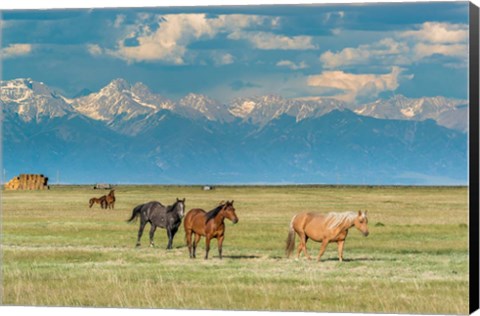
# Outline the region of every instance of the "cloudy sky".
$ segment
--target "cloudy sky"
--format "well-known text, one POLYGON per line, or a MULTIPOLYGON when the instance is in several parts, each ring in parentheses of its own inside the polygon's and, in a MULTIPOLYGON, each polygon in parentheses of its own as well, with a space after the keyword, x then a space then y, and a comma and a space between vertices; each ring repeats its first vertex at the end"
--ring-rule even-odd
POLYGON ((412 3, 270 6, 219 6, 162 8, 38 10, 4 10, 0 24, 3 31, 2 46, 3 80, 25 77, 44 82, 68 96, 73 96, 84 89, 96 91, 116 78, 124 78, 132 83, 139 81, 148 85, 153 91, 173 99, 178 99, 191 92, 205 94, 225 102, 237 97, 276 94, 286 97, 306 97, 327 96, 350 102, 364 102, 400 94, 410 97, 437 96, 467 98, 468 75, 468 2, 441 2, 437 3, 412 3))

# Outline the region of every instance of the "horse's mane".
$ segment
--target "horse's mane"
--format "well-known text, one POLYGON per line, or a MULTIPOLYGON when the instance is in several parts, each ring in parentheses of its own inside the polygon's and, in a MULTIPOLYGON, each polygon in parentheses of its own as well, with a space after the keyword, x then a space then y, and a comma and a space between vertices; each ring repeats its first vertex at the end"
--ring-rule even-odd
POLYGON ((352 225, 355 219, 358 215, 358 213, 354 212, 345 212, 339 213, 335 212, 331 212, 326 215, 325 220, 328 228, 331 229, 335 229, 342 226, 347 226, 347 228, 352 225))
POLYGON ((178 203, 179 203, 179 201, 175 201, 175 203, 166 207, 166 212, 168 213, 173 211, 178 203))
POLYGON ((205 223, 208 223, 211 219, 215 218, 218 214, 223 208, 226 205, 224 204, 220 204, 220 205, 206 213, 205 216, 206 220, 205 223))

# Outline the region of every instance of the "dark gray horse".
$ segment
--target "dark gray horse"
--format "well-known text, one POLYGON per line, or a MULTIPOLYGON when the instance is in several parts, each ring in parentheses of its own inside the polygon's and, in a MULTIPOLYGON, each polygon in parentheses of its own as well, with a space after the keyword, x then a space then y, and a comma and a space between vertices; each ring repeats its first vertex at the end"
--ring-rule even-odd
POLYGON ((177 198, 175 204, 168 206, 163 206, 160 202, 154 201, 144 204, 139 205, 133 209, 131 218, 126 221, 131 222, 140 216, 140 225, 138 233, 138 237, 136 247, 140 246, 140 241, 146 224, 150 223, 151 227, 150 232, 150 246, 154 246, 153 240, 155 231, 157 227, 166 228, 169 241, 168 244, 167 249, 172 249, 172 245, 173 239, 181 223, 181 221, 184 215, 185 203, 185 198, 181 200, 177 198))

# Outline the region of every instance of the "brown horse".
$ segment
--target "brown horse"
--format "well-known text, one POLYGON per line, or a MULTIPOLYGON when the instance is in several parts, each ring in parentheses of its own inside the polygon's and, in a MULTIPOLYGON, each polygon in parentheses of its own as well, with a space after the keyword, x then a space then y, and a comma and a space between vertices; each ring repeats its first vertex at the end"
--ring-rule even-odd
POLYGON ((116 200, 114 193, 115 190, 111 190, 107 196, 106 196, 105 200, 106 206, 105 208, 114 209, 114 205, 116 200))
POLYGON ((224 238, 225 228, 224 220, 227 218, 235 224, 239 221, 233 206, 234 201, 232 200, 231 202, 227 201, 226 203, 221 202, 219 206, 207 213, 204 210, 196 208, 189 211, 185 217, 184 222, 184 226, 190 258, 196 258, 196 248, 202 235, 206 237, 206 250, 205 259, 208 259, 208 256, 210 248, 210 242, 212 238, 217 238, 218 244, 218 250, 220 259, 222 259, 222 246, 224 238), (192 246, 192 235, 195 234, 195 239, 192 246))
POLYGON ((107 207, 106 200, 106 195, 105 195, 98 198, 94 197, 89 200, 89 207, 91 208, 95 203, 100 204, 101 208, 103 209, 107 207))
POLYGON ((367 212, 358 211, 358 213, 354 212, 349 212, 337 213, 333 212, 326 215, 308 212, 299 213, 292 218, 286 245, 286 254, 288 258, 295 247, 295 233, 299 235, 300 240, 300 244, 297 251, 297 260, 303 248, 305 257, 311 259, 307 252, 306 245, 308 238, 318 242, 322 242, 317 260, 319 261, 325 251, 328 244, 332 242, 337 242, 339 261, 343 261, 343 249, 346 238, 348 234, 348 229, 354 226, 365 236, 369 235, 367 212))

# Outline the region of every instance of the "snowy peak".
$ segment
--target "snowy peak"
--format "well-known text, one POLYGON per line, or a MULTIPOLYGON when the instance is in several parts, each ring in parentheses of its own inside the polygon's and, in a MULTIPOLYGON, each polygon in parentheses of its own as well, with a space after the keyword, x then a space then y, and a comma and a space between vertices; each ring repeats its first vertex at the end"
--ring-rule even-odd
POLYGON ((307 118, 320 116, 326 114, 335 109, 344 109, 343 103, 339 101, 325 98, 303 99, 286 99, 276 95, 267 95, 258 97, 238 99, 234 100, 230 108, 230 112, 236 116, 254 123, 263 125, 275 118, 285 115, 295 117, 297 122, 307 118))
POLYGON ((31 79, 16 79, 9 81, 0 81, 1 94, 0 95, 0 101, 4 106, 6 112, 18 114, 21 119, 26 122, 39 122, 45 119, 51 119, 57 117, 61 117, 75 111, 64 99, 61 95, 58 94, 43 83, 34 81, 31 79))
POLYGON ((233 115, 256 124, 264 124, 272 119, 281 115, 289 105, 291 101, 276 95, 267 95, 258 97, 238 98, 233 101, 229 110, 233 115))
POLYGON ((439 96, 438 97, 408 98, 402 95, 398 95, 386 100, 378 100, 372 103, 362 105, 355 108, 354 112, 361 115, 384 119, 389 119, 412 120, 420 121, 428 119, 433 119, 439 124, 451 128, 466 131, 468 127, 468 100, 451 99, 439 96))
POLYGON ((124 120, 131 119, 140 115, 148 115, 165 108, 172 108, 172 102, 152 93, 145 85, 138 83, 133 86, 123 79, 115 79, 97 93, 93 93, 86 96, 76 99, 73 103, 74 108, 79 112, 93 119, 105 121, 112 121, 120 117, 124 120))
POLYGON ((191 93, 179 100, 178 105, 176 109, 180 114, 184 114, 186 116, 190 116, 194 118, 203 116, 209 120, 214 121, 229 122, 233 120, 234 118, 228 110, 227 106, 223 104, 216 100, 212 99, 207 96, 198 94, 191 93))
POLYGON ((118 91, 120 92, 126 90, 130 90, 131 88, 131 86, 125 79, 119 78, 112 80, 107 86, 102 89, 103 90, 109 90, 118 91))

